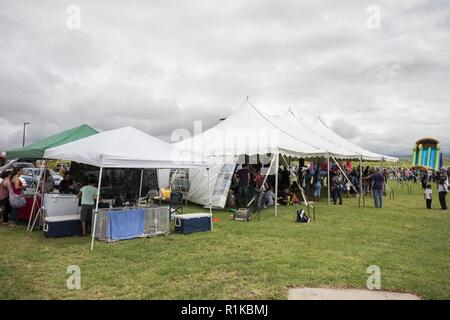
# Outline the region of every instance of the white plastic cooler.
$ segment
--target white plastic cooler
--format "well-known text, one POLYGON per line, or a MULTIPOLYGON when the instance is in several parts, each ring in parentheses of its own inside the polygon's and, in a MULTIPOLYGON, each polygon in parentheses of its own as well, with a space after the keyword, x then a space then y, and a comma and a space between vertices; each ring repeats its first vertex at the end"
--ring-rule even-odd
POLYGON ((78 215, 78 204, 79 200, 76 195, 66 194, 44 194, 44 203, 46 215, 50 217, 55 216, 78 215))

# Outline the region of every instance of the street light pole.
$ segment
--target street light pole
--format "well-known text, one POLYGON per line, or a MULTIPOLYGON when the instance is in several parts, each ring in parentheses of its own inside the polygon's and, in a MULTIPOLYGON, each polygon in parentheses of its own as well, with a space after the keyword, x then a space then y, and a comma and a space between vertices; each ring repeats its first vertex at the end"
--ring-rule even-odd
POLYGON ((25 133, 26 125, 31 124, 28 122, 24 122, 23 125, 23 148, 25 145, 25 133))

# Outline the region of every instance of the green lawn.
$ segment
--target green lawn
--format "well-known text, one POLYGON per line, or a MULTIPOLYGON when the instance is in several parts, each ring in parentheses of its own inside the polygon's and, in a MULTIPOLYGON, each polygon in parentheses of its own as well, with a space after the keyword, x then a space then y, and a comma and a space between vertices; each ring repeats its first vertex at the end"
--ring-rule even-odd
MULTIPOLYGON (((25 227, 14 229, 0 226, 0 298, 5 299, 260 299, 285 299, 289 287, 315 287, 366 288, 367 266, 378 265, 381 269, 381 289, 414 293, 425 299, 450 299, 450 213, 437 210, 427 211, 419 186, 415 186, 415 195, 406 195, 406 189, 399 189, 395 184, 396 200, 385 199, 385 209, 375 210, 371 199, 367 199, 366 208, 358 208, 358 199, 344 199, 344 206, 327 206, 324 199, 317 207, 317 220, 307 224, 295 224, 295 207, 280 207, 278 217, 274 217, 272 209, 263 213, 260 221, 243 222, 231 221, 229 212, 213 212, 221 221, 214 224, 214 231, 187 235, 173 235, 124 241, 109 244, 97 241, 95 252, 89 252, 89 240, 80 238, 45 239, 41 232, 25 233, 25 227), (79 265, 81 269, 81 290, 66 289, 67 271, 68 265, 79 265)), ((193 212, 206 211, 201 207, 190 206, 187 211, 193 212)))

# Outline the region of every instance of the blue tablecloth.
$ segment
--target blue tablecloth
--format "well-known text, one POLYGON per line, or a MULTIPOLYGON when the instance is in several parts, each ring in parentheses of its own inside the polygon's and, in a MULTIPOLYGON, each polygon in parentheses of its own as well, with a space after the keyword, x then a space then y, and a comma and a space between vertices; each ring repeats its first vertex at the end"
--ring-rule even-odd
POLYGON ((133 209, 117 211, 108 211, 108 220, 109 220, 107 232, 107 237, 112 240, 120 240, 133 238, 142 236, 144 233, 144 211, 143 207, 138 209, 133 209))

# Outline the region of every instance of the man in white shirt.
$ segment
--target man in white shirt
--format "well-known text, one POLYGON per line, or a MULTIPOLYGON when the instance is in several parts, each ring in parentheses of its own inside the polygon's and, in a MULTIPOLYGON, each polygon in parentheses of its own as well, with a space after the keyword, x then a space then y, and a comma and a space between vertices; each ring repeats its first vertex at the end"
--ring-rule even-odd
POLYGON ((445 167, 442 167, 440 171, 440 172, 438 180, 438 186, 439 200, 441 205, 441 209, 443 210, 447 210, 448 208, 446 202, 446 197, 448 190, 448 178, 445 167))

